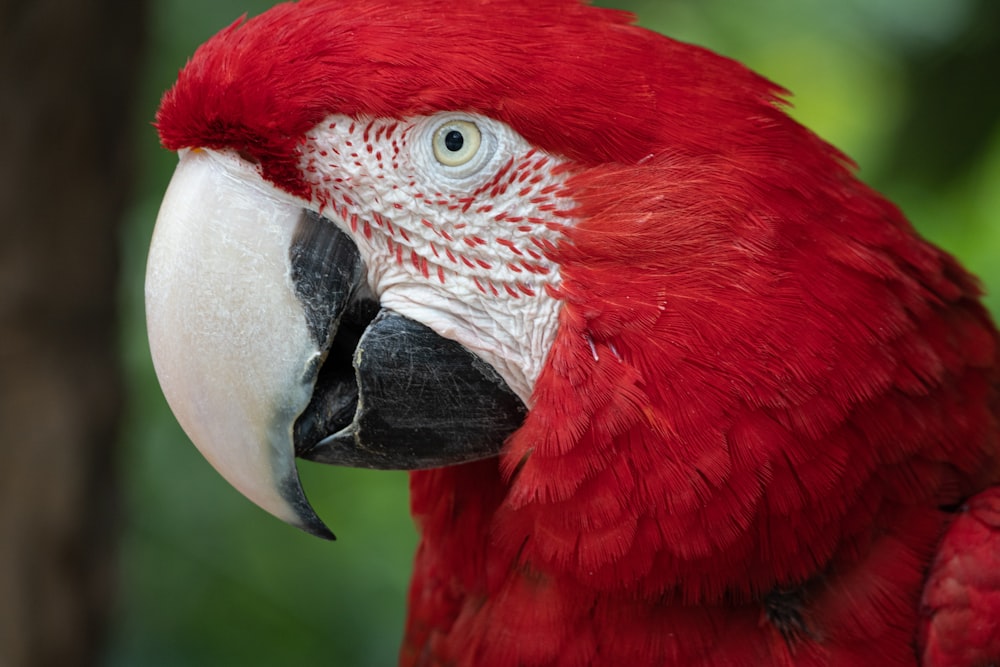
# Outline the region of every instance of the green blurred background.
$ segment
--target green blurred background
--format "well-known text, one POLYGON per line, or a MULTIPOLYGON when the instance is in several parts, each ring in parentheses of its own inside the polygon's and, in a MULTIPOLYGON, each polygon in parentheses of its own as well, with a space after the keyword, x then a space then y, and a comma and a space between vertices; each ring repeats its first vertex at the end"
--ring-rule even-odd
MULTIPOLYGON (((145 72, 134 130, 142 155, 139 187, 123 231, 122 327, 129 405, 121 452, 126 499, 124 532, 113 634, 104 662, 108 667, 306 665, 381 666, 394 664, 403 621, 406 585, 416 536, 408 517, 406 476, 402 474, 300 466, 309 497, 340 540, 328 544, 279 523, 239 496, 205 463, 174 422, 156 386, 144 334, 142 289, 145 255, 159 203, 176 158, 159 148, 151 123, 160 95, 198 44, 245 12, 253 15, 273 4, 259 0, 158 0, 152 2, 145 72)), ((791 90, 794 115, 859 163, 861 176, 894 199, 924 234, 954 253, 983 278, 994 313, 1000 306, 1000 135, 998 124, 997 34, 1000 17, 991 0, 765 0, 652 0, 597 3, 633 10, 643 25, 740 60, 791 90)))

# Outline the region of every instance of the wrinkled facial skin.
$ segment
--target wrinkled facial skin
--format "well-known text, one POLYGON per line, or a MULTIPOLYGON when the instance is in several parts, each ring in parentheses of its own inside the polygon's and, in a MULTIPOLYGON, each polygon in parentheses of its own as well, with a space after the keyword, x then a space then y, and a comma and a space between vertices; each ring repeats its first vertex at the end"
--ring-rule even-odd
POLYGON ((444 113, 402 120, 359 120, 333 115, 308 133, 302 151, 301 168, 312 188, 314 206, 354 239, 366 264, 368 286, 381 305, 425 324, 446 338, 458 341, 493 366, 526 404, 554 335, 558 305, 549 292, 559 281, 558 267, 547 255, 557 241, 573 204, 563 189, 567 171, 557 169, 558 160, 534 148, 504 124, 473 114, 444 113), (474 140, 478 149, 454 159, 435 137, 448 131, 479 135, 463 139, 466 151, 474 140))

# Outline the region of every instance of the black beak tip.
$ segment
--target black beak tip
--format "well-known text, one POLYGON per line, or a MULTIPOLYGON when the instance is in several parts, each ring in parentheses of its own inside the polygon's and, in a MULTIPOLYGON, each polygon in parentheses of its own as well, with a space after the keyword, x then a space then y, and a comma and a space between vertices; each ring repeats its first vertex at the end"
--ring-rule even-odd
POLYGON ((303 521, 297 527, 314 536, 331 541, 336 541, 336 536, 314 513, 311 518, 303 517, 303 521))
POLYGON ((337 539, 334 534, 321 520, 307 500, 297 475, 293 475, 285 479, 280 486, 282 497, 287 501, 294 511, 296 519, 293 523, 296 527, 312 535, 323 539, 333 541, 337 539))

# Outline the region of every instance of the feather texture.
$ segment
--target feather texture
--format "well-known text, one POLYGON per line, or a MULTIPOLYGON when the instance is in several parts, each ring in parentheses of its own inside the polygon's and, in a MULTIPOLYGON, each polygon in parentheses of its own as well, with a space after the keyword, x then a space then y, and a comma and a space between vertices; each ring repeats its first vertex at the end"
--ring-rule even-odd
MULTIPOLYGON (((977 568, 996 566, 996 507, 955 515, 947 510, 1000 483, 998 336, 979 300, 979 285, 953 258, 919 238, 898 209, 856 179, 847 158, 784 115, 780 89, 735 62, 633 26, 628 15, 568 1, 304 0, 234 24, 201 47, 164 100, 156 121, 166 147, 231 147, 260 164, 263 175, 293 194, 313 200, 315 184, 301 174, 299 149, 304 135, 332 112, 353 117, 402 118, 444 110, 476 112, 504 122, 541 150, 565 160, 565 191, 574 204, 560 239, 546 254, 561 267, 559 330, 532 394, 529 415, 498 459, 411 474, 413 513, 422 534, 410 596, 402 665, 915 665, 918 643, 937 655, 956 624, 947 581, 974 589, 977 568), (956 574, 956 553, 978 538, 982 546, 956 574), (933 561, 932 587, 922 592, 933 561)), ((1000 614, 992 600, 960 612, 1000 614)), ((934 659, 927 664, 986 664, 934 659)), ((996 646, 979 639, 996 662, 996 646)))

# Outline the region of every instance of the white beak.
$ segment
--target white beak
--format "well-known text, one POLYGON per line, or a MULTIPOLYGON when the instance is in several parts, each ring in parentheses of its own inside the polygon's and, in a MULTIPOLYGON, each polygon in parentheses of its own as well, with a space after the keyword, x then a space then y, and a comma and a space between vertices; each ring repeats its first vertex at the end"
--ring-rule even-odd
POLYGON ((160 209, 149 254, 146 279, 147 324, 154 366, 167 401, 186 433, 213 467, 233 486, 266 511, 313 534, 333 538, 306 501, 294 463, 293 424, 307 406, 324 352, 312 335, 292 281, 289 250, 304 212, 299 201, 264 182, 253 165, 230 153, 196 149, 183 152, 160 209))

